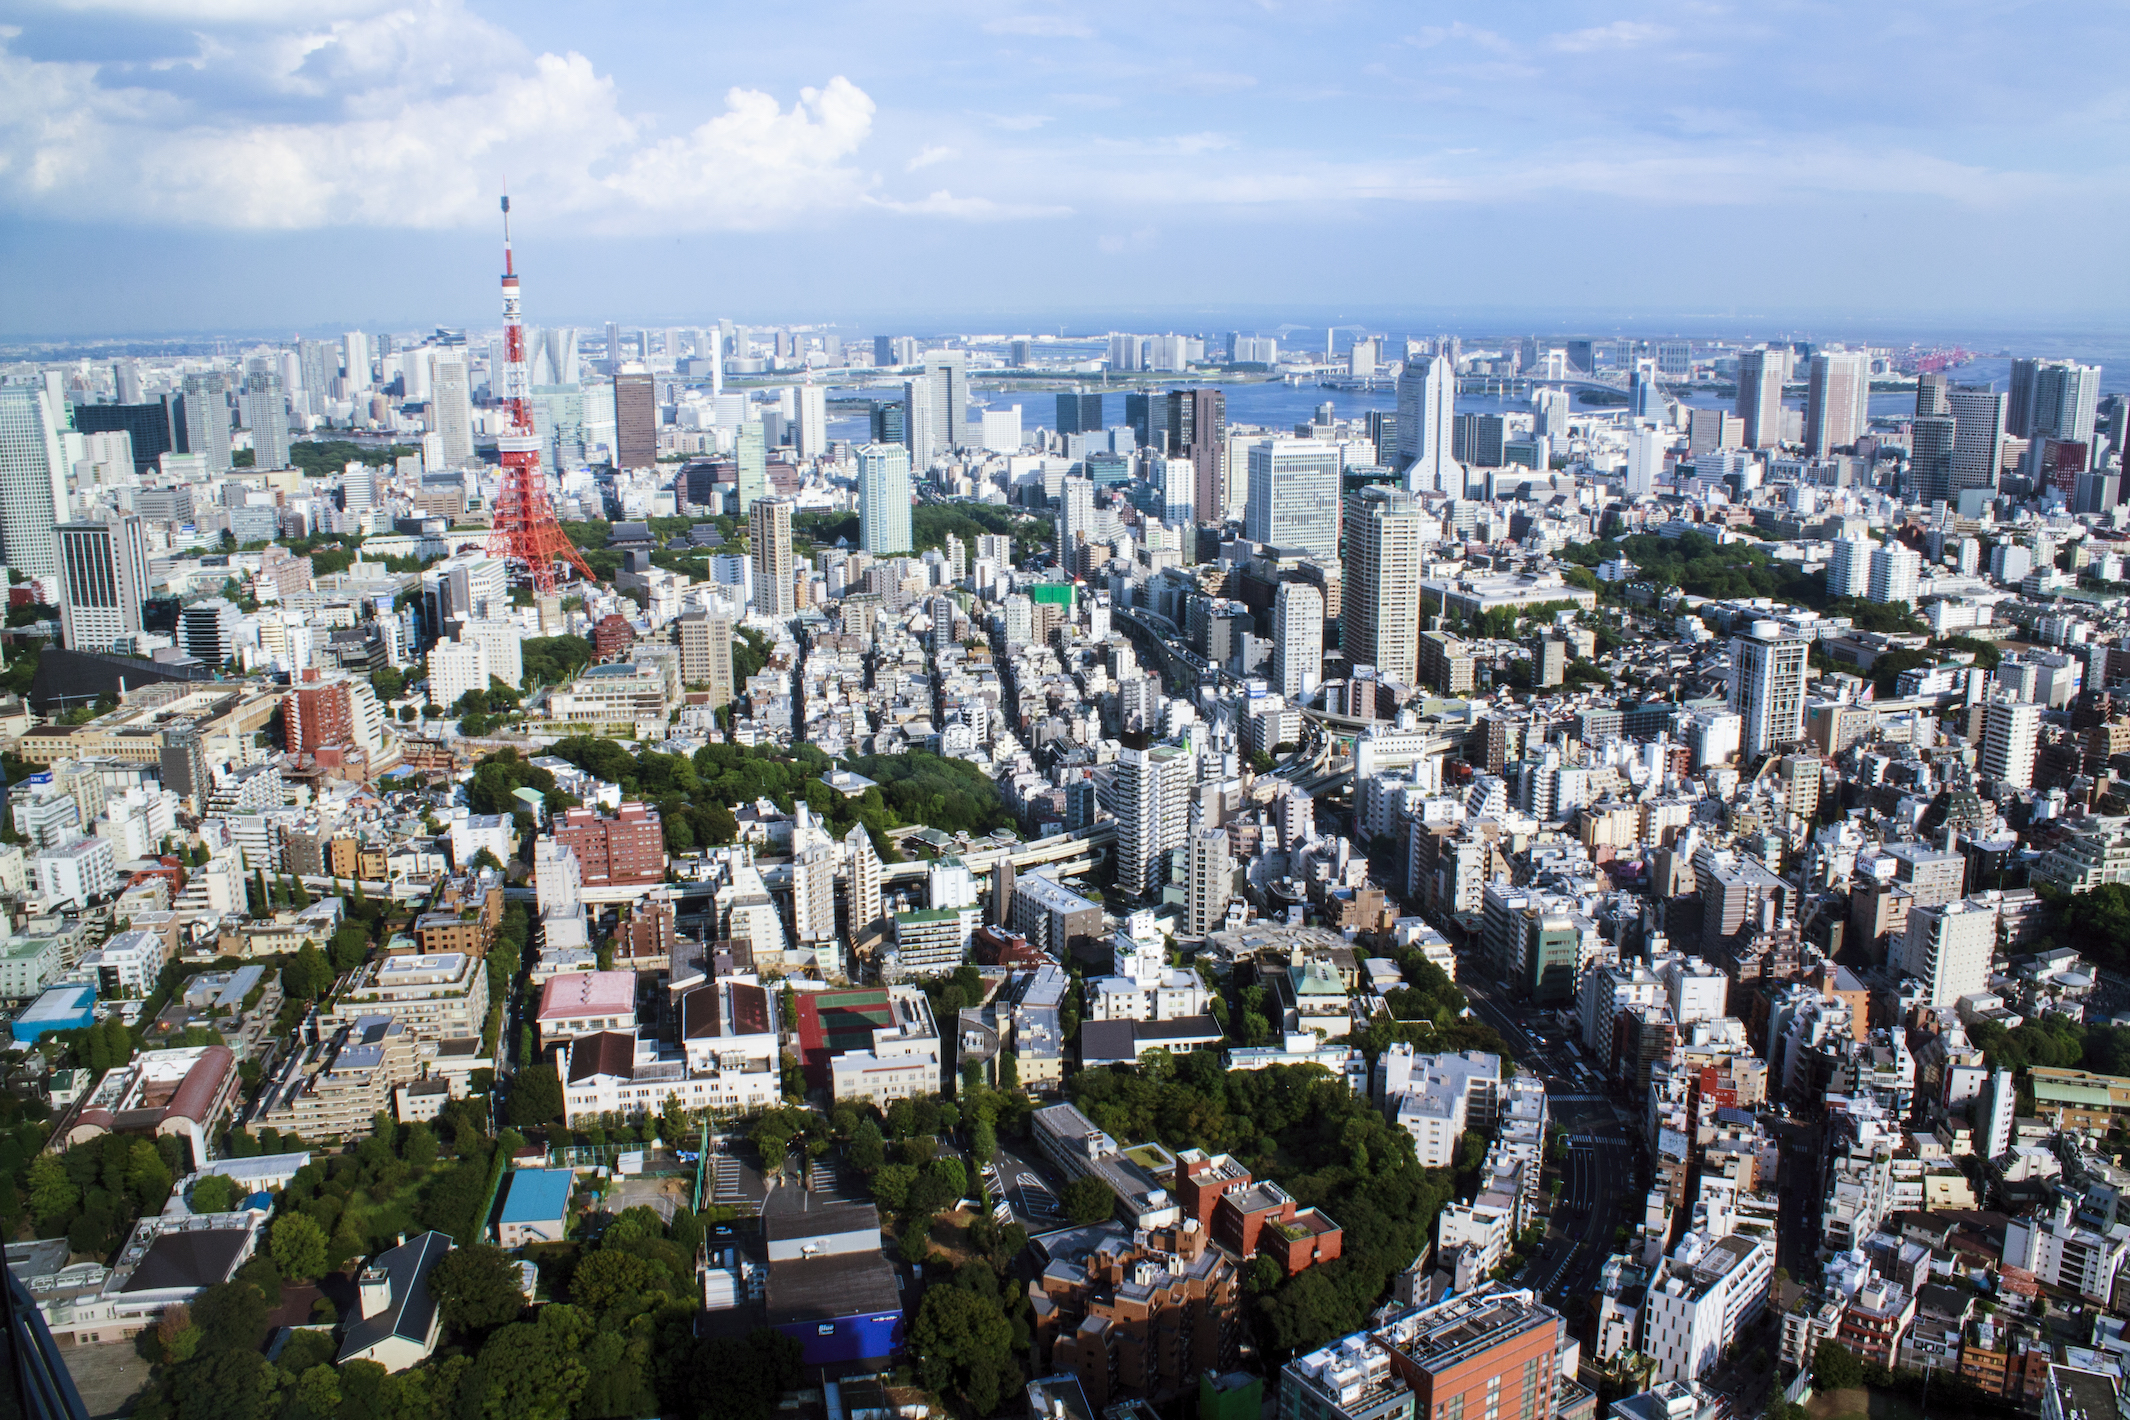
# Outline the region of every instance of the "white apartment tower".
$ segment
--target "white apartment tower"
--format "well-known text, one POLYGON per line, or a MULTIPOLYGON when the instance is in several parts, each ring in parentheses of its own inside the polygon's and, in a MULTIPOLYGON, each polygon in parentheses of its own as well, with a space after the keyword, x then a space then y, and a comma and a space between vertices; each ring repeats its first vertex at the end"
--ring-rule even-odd
POLYGON ((1353 497, 1346 545, 1342 605, 1342 644, 1351 665, 1373 665, 1382 678, 1406 687, 1417 683, 1417 636, 1420 628, 1420 568, 1424 521, 1428 516, 1422 503, 1405 490, 1373 486, 1363 488, 1353 497))
POLYGON ((749 511, 750 548, 756 609, 771 617, 788 618, 796 613, 792 535, 792 501, 781 498, 766 498, 755 502, 749 511))
POLYGON ((1910 910, 1905 934, 1893 947, 1891 964, 1895 971, 1922 982, 1928 990, 1928 1005, 1934 1008, 1954 1005, 1961 996, 1985 990, 1997 938, 1997 915, 1992 907, 1960 899, 1937 906, 1916 906, 1910 910))
POLYGON ((1142 896, 1157 891, 1166 881, 1169 854, 1183 843, 1187 826, 1187 803, 1195 756, 1182 746, 1167 744, 1136 747, 1128 741, 1118 756, 1112 781, 1112 811, 1116 819, 1117 887, 1130 896, 1142 896))
POLYGON ((1983 777, 2019 788, 2032 787, 2042 707, 2029 701, 1993 700, 1985 708, 1984 731, 1978 768, 1983 777))
POLYGON ((1777 623, 1764 621, 1753 623, 1748 631, 1731 639, 1729 708, 1742 718, 1741 753, 1746 760, 1779 745, 1803 738, 1804 691, 1810 642, 1804 639, 1785 635, 1777 623))
POLYGON ((1868 357, 1864 353, 1841 351, 1813 355, 1809 368, 1805 424, 1806 452, 1814 458, 1824 457, 1835 449, 1851 447, 1867 427, 1869 383, 1868 357))
POLYGON ((1781 442, 1783 419, 1782 395, 1788 360, 1786 351, 1763 348, 1743 352, 1740 357, 1737 383, 1736 410, 1742 424, 1747 446, 1756 449, 1774 448, 1781 442))
POLYGON ((1898 541, 1890 541, 1876 547, 1871 553, 1867 595, 1869 600, 1881 604, 1903 602, 1913 605, 1916 599, 1921 560, 1917 551, 1898 541))
POLYGON ((911 519, 912 496, 910 451, 899 445, 868 443, 857 448, 862 550, 875 558, 904 554, 912 550, 911 519))
POLYGON ((1273 679, 1280 694, 1295 702, 1310 696, 1321 681, 1324 610, 1323 595, 1309 583, 1289 581, 1280 583, 1273 607, 1274 650, 1273 655, 1273 679))

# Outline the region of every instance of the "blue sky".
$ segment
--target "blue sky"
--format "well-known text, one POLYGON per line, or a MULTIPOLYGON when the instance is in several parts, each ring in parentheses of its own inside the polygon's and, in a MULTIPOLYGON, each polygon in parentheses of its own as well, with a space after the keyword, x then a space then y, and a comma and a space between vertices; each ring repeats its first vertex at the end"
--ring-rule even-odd
POLYGON ((496 189, 509 178, 532 320, 693 322, 714 317, 1010 327, 1413 316, 1414 321, 1598 317, 1631 324, 2106 328, 2130 308, 2130 266, 2123 262, 2126 11, 2097 4, 1655 4, 1041 3, 592 4, 239 0, 5 0, 0 5, 0 249, 11 273, 0 331, 75 335, 492 321, 496 189))

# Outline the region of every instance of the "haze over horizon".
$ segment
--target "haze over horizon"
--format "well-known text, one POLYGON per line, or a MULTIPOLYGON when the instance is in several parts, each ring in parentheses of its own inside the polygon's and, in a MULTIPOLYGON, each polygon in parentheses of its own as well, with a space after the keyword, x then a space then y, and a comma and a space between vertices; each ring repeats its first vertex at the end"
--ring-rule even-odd
POLYGON ((497 192, 508 180, 535 322, 934 319, 940 322, 1259 311, 1272 323, 1407 312, 1433 320, 1555 315, 1642 329, 2099 331, 2130 308, 2130 277, 2102 237, 2125 219, 2120 167, 2122 13, 1965 5, 1560 5, 1507 14, 1493 7, 932 4, 894 14, 833 3, 808 15, 633 6, 586 19, 581 6, 355 0, 17 0, 0 33, 0 248, 37 280, 13 283, 0 332, 53 337, 493 322, 497 192))

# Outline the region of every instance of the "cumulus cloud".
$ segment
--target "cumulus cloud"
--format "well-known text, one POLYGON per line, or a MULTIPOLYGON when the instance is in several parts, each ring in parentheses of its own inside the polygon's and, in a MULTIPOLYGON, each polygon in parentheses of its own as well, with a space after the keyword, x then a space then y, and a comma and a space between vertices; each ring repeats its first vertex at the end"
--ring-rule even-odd
POLYGON ((959 157, 958 150, 950 146, 930 145, 925 147, 908 161, 904 170, 912 172, 943 162, 959 157))
POLYGON ((116 219, 249 229, 302 229, 341 224, 439 229, 489 219, 504 174, 524 206, 616 227, 649 217, 683 229, 767 229, 861 202, 877 181, 852 160, 872 133, 874 100, 843 76, 802 91, 788 107, 774 94, 739 86, 724 93, 721 110, 680 135, 656 136, 582 53, 527 55, 510 36, 450 0, 365 14, 358 5, 296 11, 268 0, 177 0, 176 13, 206 21, 257 19, 265 29, 203 37, 198 56, 152 67, 44 61, 20 54, 16 31, 0 29, 0 198, 19 210, 72 220, 116 219))

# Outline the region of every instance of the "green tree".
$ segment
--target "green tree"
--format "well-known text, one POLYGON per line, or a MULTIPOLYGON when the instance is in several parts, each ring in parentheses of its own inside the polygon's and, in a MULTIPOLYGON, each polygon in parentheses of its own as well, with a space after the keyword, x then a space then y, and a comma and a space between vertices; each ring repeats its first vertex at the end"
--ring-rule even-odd
POLYGON ((525 1305, 517 1264, 498 1248, 482 1244, 452 1248, 430 1273, 429 1284, 446 1324, 457 1332, 480 1331, 516 1320, 525 1305))
POLYGON ((871 1187, 874 1198, 882 1207, 898 1212, 908 1205, 911 1191, 918 1178, 918 1172, 914 1167, 904 1164, 889 1164, 878 1168, 872 1175, 871 1187))
POLYGON ((514 1322, 495 1332, 481 1350, 469 1382, 471 1393, 479 1397, 480 1413, 487 1420, 568 1420, 591 1376, 580 1352, 594 1330, 585 1315, 572 1305, 552 1304, 542 1309, 536 1322, 514 1322))
POLYGON ((1813 1381, 1816 1390, 1825 1391, 1854 1388, 1863 1384, 1863 1362, 1856 1354, 1833 1340, 1828 1339, 1820 1341, 1814 1353, 1812 1365, 1813 1381))
POLYGON ((217 1174, 209 1174, 202 1177, 194 1184, 189 1205, 195 1214, 207 1214, 231 1211, 237 1201, 237 1189, 228 1177, 217 1174))
POLYGON ((270 1236, 270 1251, 276 1265, 285 1276, 295 1281, 309 1281, 323 1275, 327 1269, 327 1235, 314 1219, 303 1213, 285 1213, 274 1222, 270 1236))
POLYGON ((1067 1184, 1060 1196, 1066 1214, 1074 1223, 1085 1226, 1105 1221, 1113 1215, 1115 1207, 1115 1196, 1101 1180, 1090 1175, 1083 1175, 1067 1184))
POLYGON ((519 1070, 513 1078, 510 1100, 510 1119, 513 1124, 523 1127, 540 1127, 557 1119, 564 1113, 561 1084, 555 1068, 547 1063, 519 1070))
POLYGON ((933 1391, 959 1397, 975 1415, 990 1415, 1021 1379, 1013 1351, 1014 1329, 998 1305, 957 1286, 929 1286, 911 1333, 913 1355, 919 1358, 920 1379, 933 1391))
POLYGON ((281 979, 283 991, 287 999, 307 1003, 313 1001, 333 985, 335 971, 315 945, 306 942, 282 968, 281 979))

